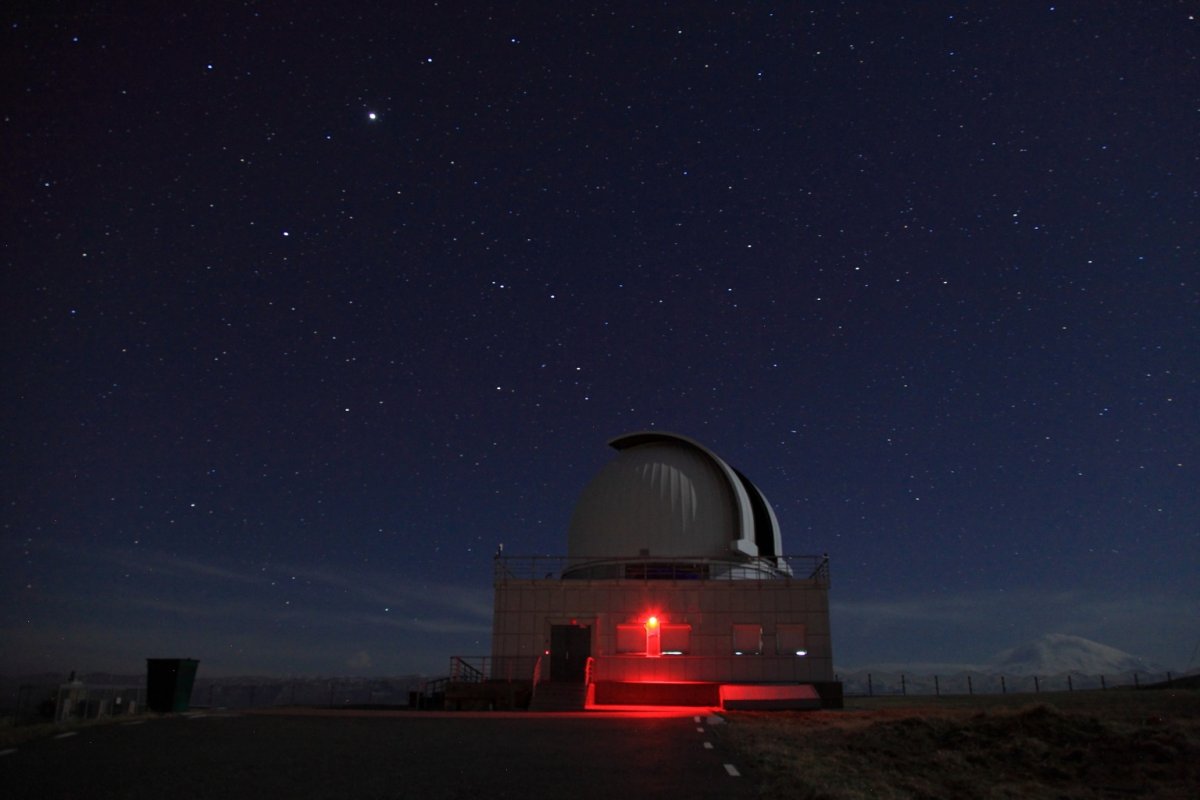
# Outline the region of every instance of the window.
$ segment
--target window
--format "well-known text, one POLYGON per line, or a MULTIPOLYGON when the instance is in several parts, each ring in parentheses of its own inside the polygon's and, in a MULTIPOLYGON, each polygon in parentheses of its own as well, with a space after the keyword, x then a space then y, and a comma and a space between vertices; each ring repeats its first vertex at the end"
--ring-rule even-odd
POLYGON ((616 650, 617 654, 644 654, 646 650, 646 627, 642 624, 617 624, 616 650))
POLYGON ((733 650, 735 655, 756 655, 761 654, 762 646, 761 626, 757 624, 734 624, 733 629, 733 650))
POLYGON ((689 651, 691 626, 684 624, 662 624, 661 629, 661 651, 663 655, 686 655, 689 651))
POLYGON ((806 629, 804 624, 778 624, 776 633, 777 653, 781 655, 792 655, 802 657, 807 655, 808 649, 806 639, 806 629))

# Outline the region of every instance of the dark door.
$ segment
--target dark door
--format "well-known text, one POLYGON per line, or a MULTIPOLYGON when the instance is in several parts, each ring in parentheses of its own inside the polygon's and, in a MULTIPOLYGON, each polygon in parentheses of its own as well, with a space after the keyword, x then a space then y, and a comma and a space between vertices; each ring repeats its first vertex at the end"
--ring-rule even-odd
POLYGON ((590 627, 574 625, 553 625, 551 632, 551 680, 581 682, 585 678, 586 662, 590 655, 591 634, 590 627))

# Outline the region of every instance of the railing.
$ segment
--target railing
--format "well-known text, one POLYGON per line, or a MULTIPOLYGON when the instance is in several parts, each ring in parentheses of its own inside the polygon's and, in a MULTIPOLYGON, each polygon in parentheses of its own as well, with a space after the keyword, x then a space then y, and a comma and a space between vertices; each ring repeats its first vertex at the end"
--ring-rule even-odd
POLYGON ((814 580, 826 586, 829 584, 829 558, 828 554, 823 554, 815 568, 809 576, 810 580, 814 580))
POLYGON ((476 683, 482 682, 488 679, 490 674, 490 658, 485 656, 452 656, 450 662, 450 671, 449 680, 453 682, 476 683))
POLYGON ((542 665, 542 657, 540 654, 535 661, 532 675, 531 692, 530 697, 532 702, 533 697, 536 696, 538 686, 540 681, 542 665))
POLYGON ((427 680, 422 684, 417 697, 417 708, 441 708, 446 690, 450 677, 440 677, 427 680))
POLYGON ((664 580, 683 581, 710 580, 791 580, 814 581, 827 586, 829 582, 829 555, 730 558, 726 559, 696 556, 644 556, 633 558, 552 556, 507 556, 497 553, 494 558, 494 580, 497 585, 513 580, 556 580, 564 577, 582 579, 664 580))

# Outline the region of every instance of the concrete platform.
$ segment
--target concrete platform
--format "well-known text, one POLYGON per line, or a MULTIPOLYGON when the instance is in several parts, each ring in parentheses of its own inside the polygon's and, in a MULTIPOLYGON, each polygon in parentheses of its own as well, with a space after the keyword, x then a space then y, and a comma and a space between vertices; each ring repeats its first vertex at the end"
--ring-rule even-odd
POLYGON ((791 710, 819 709, 823 707, 840 707, 840 693, 834 701, 813 684, 729 684, 694 682, 633 682, 599 681, 594 684, 592 700, 588 705, 588 709, 601 709, 612 706, 666 706, 724 708, 734 710, 770 709, 791 710))
POLYGON ((732 710, 815 710, 822 708, 822 697, 812 685, 747 685, 725 684, 720 687, 721 708, 732 710))

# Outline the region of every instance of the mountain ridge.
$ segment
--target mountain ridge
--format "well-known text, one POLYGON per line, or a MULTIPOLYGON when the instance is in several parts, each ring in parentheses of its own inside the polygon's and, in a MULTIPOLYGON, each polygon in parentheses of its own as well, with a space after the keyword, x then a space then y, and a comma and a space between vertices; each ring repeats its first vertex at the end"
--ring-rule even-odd
POLYGON ((1138 673, 1167 673, 1171 669, 1158 663, 1110 646, 1072 634, 1048 633, 999 652, 984 663, 934 662, 877 663, 845 670, 847 674, 865 673, 870 671, 923 674, 973 673, 983 675, 1005 675, 1025 677, 1076 674, 1099 676, 1138 673))
POLYGON ((1167 672, 1167 667, 1104 644, 1071 634, 1049 633, 1025 643, 998 653, 989 664, 992 669, 1002 674, 1024 675, 1074 673, 1095 675, 1137 672, 1167 672))

